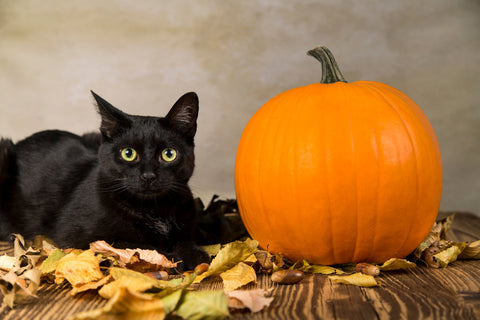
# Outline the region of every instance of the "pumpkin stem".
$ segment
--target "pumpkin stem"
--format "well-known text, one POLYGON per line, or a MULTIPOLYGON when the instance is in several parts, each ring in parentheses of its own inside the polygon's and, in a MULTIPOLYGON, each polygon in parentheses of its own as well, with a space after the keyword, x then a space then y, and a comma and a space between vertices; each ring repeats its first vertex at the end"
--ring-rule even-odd
POLYGON ((321 83, 325 84, 339 82, 347 82, 340 71, 338 66, 333 55, 329 49, 323 46, 319 46, 309 51, 306 54, 312 56, 322 63, 322 78, 320 82, 321 83))

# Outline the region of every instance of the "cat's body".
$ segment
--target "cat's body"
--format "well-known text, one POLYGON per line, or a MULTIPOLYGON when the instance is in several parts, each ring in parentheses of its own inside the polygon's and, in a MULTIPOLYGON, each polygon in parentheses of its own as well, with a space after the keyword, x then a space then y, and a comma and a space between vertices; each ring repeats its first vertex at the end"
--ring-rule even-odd
POLYGON ((193 140, 196 129, 196 120, 198 112, 198 101, 195 93, 189 93, 180 98, 165 118, 133 116, 123 113, 95 94, 102 120, 101 133, 79 136, 63 131, 43 131, 15 144, 8 140, 0 140, 0 238, 7 239, 10 233, 19 233, 28 238, 41 234, 48 236, 61 247, 86 248, 91 241, 104 240, 118 247, 136 247, 156 249, 170 257, 183 260, 186 268, 193 268, 197 263, 208 261, 208 256, 192 242, 192 234, 196 221, 193 197, 188 185, 194 166, 193 140))

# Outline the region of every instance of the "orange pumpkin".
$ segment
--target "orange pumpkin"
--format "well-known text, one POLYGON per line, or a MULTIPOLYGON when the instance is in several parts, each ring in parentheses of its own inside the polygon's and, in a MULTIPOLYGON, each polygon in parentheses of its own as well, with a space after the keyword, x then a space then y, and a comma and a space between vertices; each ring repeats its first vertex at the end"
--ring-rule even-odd
POLYGON ((256 112, 245 128, 238 146, 235 168, 235 184, 240 213, 249 234, 272 252, 279 252, 293 260, 305 259, 318 264, 336 264, 361 261, 382 262, 393 257, 404 257, 414 250, 428 234, 436 217, 441 197, 442 175, 440 150, 433 128, 420 108, 405 94, 383 83, 368 81, 346 83, 330 51, 323 46, 308 52, 322 63, 323 74, 321 82, 289 90, 274 97, 256 112))

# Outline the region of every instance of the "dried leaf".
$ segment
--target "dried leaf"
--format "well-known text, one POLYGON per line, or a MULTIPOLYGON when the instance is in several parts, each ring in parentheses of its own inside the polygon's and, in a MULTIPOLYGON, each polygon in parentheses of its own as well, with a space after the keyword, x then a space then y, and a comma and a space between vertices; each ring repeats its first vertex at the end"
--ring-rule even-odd
POLYGON ((430 247, 423 251, 422 256, 422 261, 429 267, 436 268, 440 268, 440 263, 436 260, 437 259, 433 256, 441 251, 440 250, 438 246, 439 242, 435 241, 430 247))
POLYGON ((111 275, 108 275, 98 281, 92 282, 87 283, 81 286, 75 287, 70 291, 70 296, 75 296, 76 294, 90 290, 97 290, 101 287, 113 280, 112 279, 111 275))
POLYGON ((244 240, 246 241, 237 241, 227 244, 221 249, 217 255, 212 261, 208 270, 204 273, 198 276, 195 282, 199 282, 205 278, 213 275, 217 275, 228 270, 232 268, 240 262, 242 262, 257 251, 258 241, 249 239, 244 240))
POLYGON ((195 273, 190 276, 183 278, 175 279, 168 281, 155 279, 138 272, 131 270, 119 268, 110 268, 110 274, 115 281, 107 284, 99 290, 99 294, 106 299, 113 297, 120 288, 127 287, 132 291, 137 292, 143 292, 154 289, 158 292, 154 294, 157 298, 161 298, 177 290, 188 287, 192 283, 196 276, 195 273), (167 290, 164 292, 161 290, 167 290))
POLYGON ((129 268, 144 272, 151 271, 157 271, 176 267, 178 264, 171 261, 163 255, 154 250, 136 249, 116 249, 104 241, 97 241, 90 244, 90 249, 95 253, 100 253, 106 256, 112 256, 118 259, 120 265, 124 267, 128 265, 129 268))
POLYGON ((25 253, 27 249, 26 246, 25 241, 22 235, 18 234, 12 234, 12 236, 14 239, 14 257, 18 258, 25 253))
POLYGON ((258 312, 265 308, 269 306, 274 299, 273 297, 269 297, 273 289, 268 290, 259 289, 254 290, 238 290, 227 292, 226 294, 228 298, 228 307, 231 309, 241 309, 248 308, 252 312, 258 312))
POLYGON ((450 230, 454 220, 456 214, 454 213, 443 219, 438 222, 441 226, 440 233, 440 240, 446 240, 446 236, 448 231, 450 230))
POLYGON ((388 271, 404 269, 412 268, 416 267, 416 264, 405 259, 391 258, 382 264, 379 268, 382 271, 388 271))
POLYGON ((262 250, 258 250, 254 255, 261 267, 261 271, 263 271, 269 273, 277 270, 283 266, 284 266, 283 258, 281 254, 271 253, 267 251, 262 250))
POLYGON ((51 274, 49 273, 54 273, 59 262, 66 254, 62 251, 58 249, 56 249, 50 253, 46 260, 44 260, 40 268, 42 275, 51 274))
POLYGON ((6 271, 10 271, 19 267, 20 262, 19 261, 17 258, 5 255, 1 256, 0 257, 0 269, 6 271))
POLYGON ((465 247, 461 254, 458 257, 458 259, 480 259, 480 240, 478 240, 474 242, 467 245, 469 246, 465 247))
POLYGON ((256 282, 257 279, 255 270, 250 266, 242 262, 240 262, 234 267, 220 274, 223 281, 224 291, 232 291, 245 285, 252 282, 256 282))
POLYGON ((206 319, 223 319, 230 316, 227 304, 227 298, 225 294, 222 290, 218 290, 214 291, 186 291, 182 297, 177 308, 176 313, 185 319, 193 320, 206 319))
POLYGON ((31 269, 26 271, 19 277, 15 272, 11 271, 6 274, 0 278, 0 289, 3 294, 3 301, 11 308, 18 304, 28 303, 33 299, 38 298, 35 294, 38 288, 40 281, 40 271, 36 269, 31 269))
MULTIPOLYGON (((179 289, 161 298, 163 302, 166 315, 167 314, 169 314, 174 311, 177 307, 182 297, 183 293, 183 289, 179 289)), ((155 297, 159 298, 156 296, 155 296, 155 297)))
POLYGON ((202 246, 201 248, 211 256, 216 256, 220 250, 221 248, 221 243, 217 244, 202 246))
POLYGON ((343 274, 344 272, 340 269, 328 266, 320 265, 310 265, 308 261, 306 259, 298 261, 289 269, 297 270, 308 273, 321 274, 329 275, 334 273, 339 274, 343 274))
POLYGON ((427 249, 434 243, 438 241, 446 239, 446 234, 450 229, 454 219, 455 214, 453 214, 437 222, 435 222, 430 232, 421 244, 417 248, 414 252, 413 255, 417 260, 421 258, 423 252, 427 249))
POLYGON ((379 286, 379 284, 372 275, 365 275, 361 273, 355 273, 347 276, 336 276, 338 275, 328 276, 328 278, 332 281, 338 283, 349 284, 358 286, 367 287, 379 286))
POLYGON ((440 264, 443 268, 447 267, 449 263, 451 263, 457 260, 457 258, 467 246, 467 243, 452 243, 452 245, 448 248, 434 255, 434 257, 440 264))
POLYGON ((104 298, 109 299, 116 295, 119 290, 124 287, 128 287, 132 292, 143 292, 152 288, 161 286, 168 281, 159 280, 152 278, 135 271, 126 269, 116 268, 110 268, 110 274, 115 281, 109 283, 103 286, 99 291, 100 296, 104 298))
POLYGON ((55 273, 55 281, 57 284, 62 283, 65 278, 73 287, 81 286, 87 283, 96 281, 102 279, 103 275, 100 269, 99 262, 91 250, 87 250, 78 255, 71 253, 61 258, 57 265, 55 273))
POLYGON ((164 309, 164 305, 161 299, 154 298, 147 295, 137 293, 132 291, 125 287, 121 287, 103 308, 79 313, 73 316, 72 319, 79 320, 96 320, 129 319, 143 320, 158 319, 164 319, 166 314, 164 309))

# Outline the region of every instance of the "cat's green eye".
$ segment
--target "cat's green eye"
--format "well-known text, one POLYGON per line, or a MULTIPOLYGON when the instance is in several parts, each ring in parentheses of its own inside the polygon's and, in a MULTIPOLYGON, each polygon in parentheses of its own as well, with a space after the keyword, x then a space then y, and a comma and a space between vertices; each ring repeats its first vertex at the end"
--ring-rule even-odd
POLYGON ((175 149, 171 148, 166 148, 162 151, 161 156, 161 157, 164 161, 169 162, 170 162, 176 159, 177 155, 177 153, 175 149))
POLYGON ((122 159, 128 162, 131 162, 137 159, 137 153, 135 149, 127 147, 128 148, 123 148, 121 151, 121 155, 122 159))

